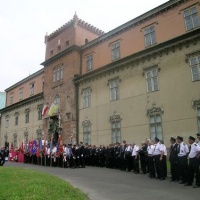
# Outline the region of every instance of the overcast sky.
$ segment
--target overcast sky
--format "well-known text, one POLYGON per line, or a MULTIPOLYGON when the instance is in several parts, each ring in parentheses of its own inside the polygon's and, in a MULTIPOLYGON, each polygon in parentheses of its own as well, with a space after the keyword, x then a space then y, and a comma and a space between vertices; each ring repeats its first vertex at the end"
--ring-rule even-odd
POLYGON ((2 91, 24 78, 42 68, 41 64, 44 60, 45 50, 44 37, 47 31, 49 34, 73 18, 74 13, 76 11, 79 18, 97 27, 106 32, 107 32, 120 25, 167 1, 165 0, 123 0, 125 1, 107 0, 96 1, 92 0, 0 0, 0 91, 2 91))

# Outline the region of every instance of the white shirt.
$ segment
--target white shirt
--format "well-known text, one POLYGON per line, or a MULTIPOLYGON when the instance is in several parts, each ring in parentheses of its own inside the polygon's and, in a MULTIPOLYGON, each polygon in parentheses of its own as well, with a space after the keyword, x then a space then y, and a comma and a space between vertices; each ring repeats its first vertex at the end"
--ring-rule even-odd
POLYGON ((160 155, 162 150, 164 153, 164 149, 162 143, 161 145, 159 141, 158 143, 154 145, 155 147, 153 154, 154 155, 160 155))
POLYGON ((188 152, 189 154, 189 150, 187 144, 186 145, 183 141, 182 143, 178 144, 178 150, 180 145, 180 152, 178 153, 178 157, 186 156, 187 154, 188 152))
POLYGON ((164 155, 167 156, 167 149, 165 145, 163 144, 162 144, 164 152, 164 155))
POLYGON ((200 147, 200 139, 197 143, 200 147))
POLYGON ((132 152, 132 147, 130 145, 126 147, 125 151, 129 151, 132 152))
POLYGON ((52 150, 52 154, 55 154, 57 152, 57 148, 55 146, 52 150))
POLYGON ((48 148, 47 151, 47 155, 50 155, 50 148, 48 148))
POLYGON ((66 156, 67 156, 69 151, 68 148, 69 147, 64 147, 63 151, 63 155, 66 156))
POLYGON ((189 158, 193 158, 197 156, 197 155, 200 151, 200 146, 198 145, 194 142, 195 143, 191 144, 191 150, 190 148, 189 158))
POLYGON ((151 156, 152 156, 154 151, 155 147, 154 145, 150 145, 147 147, 148 155, 151 156))
POLYGON ((138 151, 139 151, 139 146, 135 145, 134 146, 134 147, 132 151, 132 156, 136 156, 138 151))

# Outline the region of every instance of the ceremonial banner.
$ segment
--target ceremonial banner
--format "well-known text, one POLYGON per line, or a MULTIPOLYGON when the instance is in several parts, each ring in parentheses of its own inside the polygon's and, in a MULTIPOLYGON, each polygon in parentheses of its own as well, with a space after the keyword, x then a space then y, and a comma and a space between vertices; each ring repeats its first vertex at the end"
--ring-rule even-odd
POLYGON ((48 104, 45 104, 42 111, 42 116, 44 116, 47 112, 49 108, 48 104))
POLYGON ((49 116, 52 116, 57 109, 58 107, 59 106, 54 103, 52 103, 50 109, 49 110, 49 114, 48 112, 49 116))
POLYGON ((33 141, 32 154, 35 155, 37 151, 37 141, 35 140, 33 141))

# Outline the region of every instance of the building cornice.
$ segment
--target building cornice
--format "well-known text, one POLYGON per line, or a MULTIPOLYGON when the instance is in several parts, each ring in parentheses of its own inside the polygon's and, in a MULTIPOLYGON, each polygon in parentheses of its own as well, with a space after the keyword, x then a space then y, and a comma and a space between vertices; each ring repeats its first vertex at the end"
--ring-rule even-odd
POLYGON ((114 36, 115 36, 120 33, 138 25, 142 23, 144 23, 144 21, 151 19, 151 18, 161 14, 163 12, 165 12, 173 7, 174 7, 189 0, 169 0, 169 1, 147 12, 131 20, 112 30, 107 33, 106 33, 94 40, 88 43, 83 46, 82 47, 83 50, 89 48, 98 44, 104 41, 109 39, 114 36))
POLYGON ((43 73, 44 73, 44 68, 43 68, 38 71, 32 74, 25 78, 13 85, 6 89, 5 92, 7 92, 13 89, 26 82, 38 76, 43 73))
POLYGON ((43 65, 45 67, 46 67, 50 64, 67 55, 68 54, 69 54, 76 50, 77 51, 81 51, 81 48, 79 46, 75 45, 74 45, 70 47, 52 57, 47 60, 46 60, 42 63, 40 64, 43 65))
POLYGON ((184 34, 180 36, 174 38, 162 43, 160 43, 151 47, 138 52, 126 57, 120 59, 115 62, 110 63, 97 69, 80 76, 76 75, 74 79, 74 83, 76 84, 82 81, 88 81, 96 76, 101 75, 105 73, 108 73, 114 70, 124 69, 126 67, 137 65, 140 63, 145 63, 143 62, 148 61, 152 58, 156 59, 156 56, 162 57, 163 53, 167 55, 170 51, 174 52, 177 48, 181 50, 183 46, 184 46, 188 47, 190 43, 196 44, 198 42, 196 41, 200 39, 200 33, 199 35, 200 28, 199 28, 192 31, 184 34))
POLYGON ((2 114, 9 111, 14 109, 18 109, 20 107, 27 105, 36 101, 41 100, 44 98, 43 93, 42 91, 41 93, 39 93, 35 95, 25 99, 13 104, 6 107, 0 110, 0 114, 2 114))

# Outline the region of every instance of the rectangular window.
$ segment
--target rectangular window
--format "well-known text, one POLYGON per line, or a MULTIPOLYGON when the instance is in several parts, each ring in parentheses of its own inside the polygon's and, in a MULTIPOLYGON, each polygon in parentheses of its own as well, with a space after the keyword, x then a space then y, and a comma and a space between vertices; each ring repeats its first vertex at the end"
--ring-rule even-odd
POLYGON ((17 144, 17 136, 16 132, 13 136, 14 138, 13 142, 14 148, 18 147, 17 144))
POLYGON ((54 55, 53 54, 53 50, 50 51, 50 56, 54 55))
POLYGON ((112 128, 111 126, 112 130, 112 143, 116 143, 117 142, 121 143, 121 126, 120 122, 112 122, 111 124, 112 128))
POLYGON ((91 126, 89 125, 85 126, 83 128, 83 141, 85 145, 86 143, 90 145, 91 143, 91 126))
POLYGON ((150 118, 150 136, 152 140, 156 137, 158 137, 161 141, 163 136, 162 130, 162 126, 161 115, 159 114, 155 114, 157 115, 151 115, 150 118))
POLYGON ((148 69, 146 72, 146 80, 147 88, 147 92, 157 91, 158 89, 158 69, 156 68, 150 68, 152 69, 148 69))
POLYGON ((29 115, 30 111, 31 110, 27 109, 25 111, 25 123, 29 123, 29 115))
POLYGON ((184 11, 184 17, 186 29, 188 31, 193 29, 199 26, 199 22, 198 11, 196 7, 192 7, 184 11))
POLYGON ((192 80, 195 81, 200 80, 200 55, 189 59, 190 63, 191 70, 192 74, 192 80))
POLYGON ((114 79, 109 81, 110 95, 110 100, 112 101, 120 99, 119 98, 119 79, 117 78, 118 79, 114 79))
POLYGON ((34 83, 31 83, 30 86, 30 95, 33 95, 34 93, 34 83))
POLYGON ((42 120, 42 111, 43 107, 42 106, 38 106, 38 120, 42 120))
POLYGON ((83 90, 83 108, 85 108, 90 107, 91 103, 91 88, 87 88, 83 90))
POLYGON ((19 125, 18 124, 18 116, 15 116, 15 126, 19 125))
POLYGON ((93 54, 89 55, 86 57, 86 59, 87 71, 91 71, 93 67, 93 54))
POLYGON ((198 126, 199 132, 200 130, 200 107, 198 108, 197 109, 197 114, 198 126))
POLYGON ((149 27, 148 27, 144 29, 145 44, 145 47, 148 47, 153 45, 156 44, 156 38, 155 27, 154 25, 149 27))
POLYGON ((63 73, 64 68, 62 64, 60 70, 60 80, 64 79, 63 78, 64 72, 63 73))
POLYGON ((111 45, 111 49, 112 61, 114 61, 120 58, 120 43, 118 42, 116 43, 115 43, 111 45))
POLYGON ((8 128, 9 126, 9 119, 6 119, 6 122, 5 127, 8 128))
POLYGON ((22 87, 19 91, 19 100, 22 100, 23 98, 23 91, 22 87))
POLYGON ((60 67, 58 67, 57 70, 57 81, 61 80, 60 79, 60 67))
POLYGON ((10 98, 10 104, 13 104, 13 95, 11 95, 10 98))
POLYGON ((58 70, 54 69, 53 76, 53 82, 56 82, 57 78, 57 71, 58 70))

